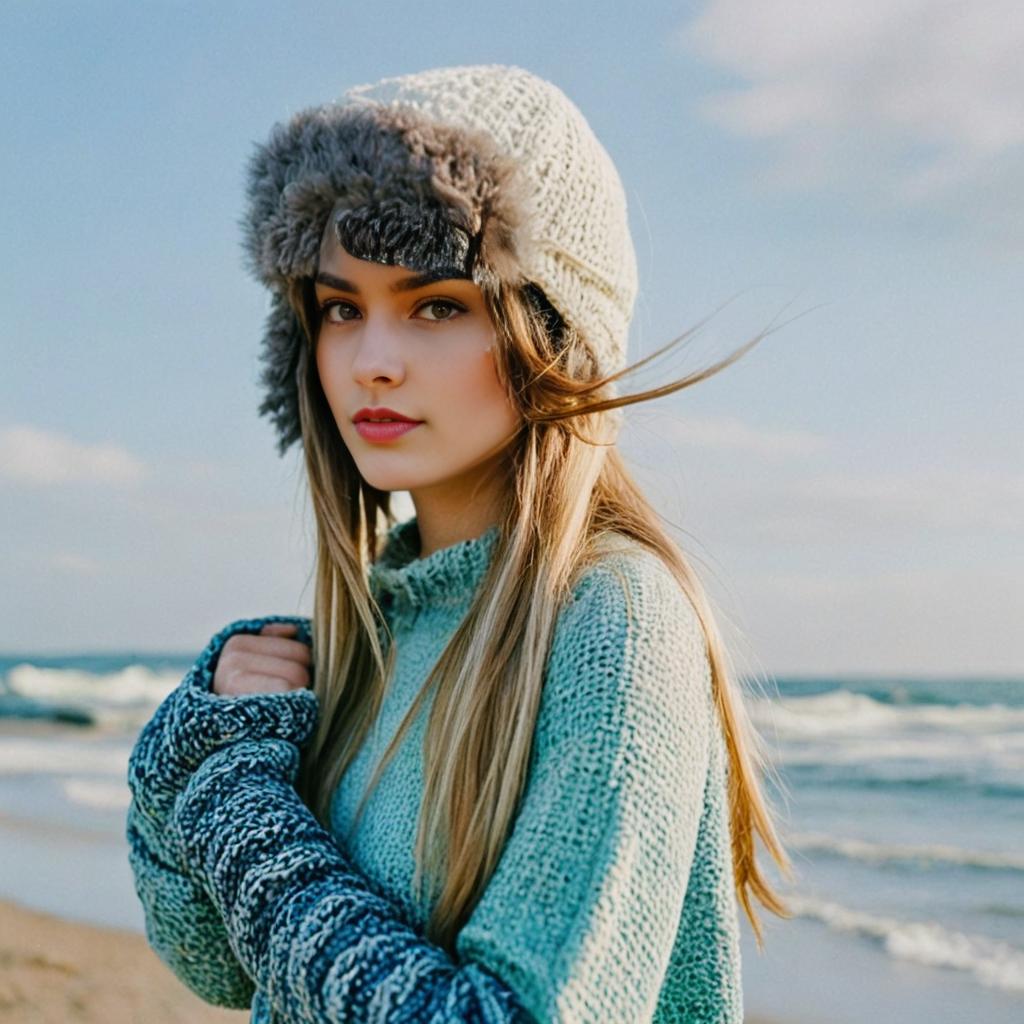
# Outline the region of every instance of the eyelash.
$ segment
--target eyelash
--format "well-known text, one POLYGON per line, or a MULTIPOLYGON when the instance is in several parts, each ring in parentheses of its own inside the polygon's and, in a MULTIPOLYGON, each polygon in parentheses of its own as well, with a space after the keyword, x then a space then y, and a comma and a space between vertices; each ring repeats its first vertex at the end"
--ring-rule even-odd
MULTIPOLYGON (((439 304, 447 306, 460 313, 468 312, 467 308, 459 302, 446 298, 437 297, 426 299, 414 308, 414 312, 418 312, 428 306, 439 304)), ((334 299, 327 299, 319 307, 321 318, 326 320, 328 310, 333 307, 345 306, 354 309, 358 309, 353 304, 344 300, 334 299)), ((450 316, 443 319, 427 320, 433 323, 444 323, 455 318, 450 316)), ((337 323, 346 321, 327 321, 333 323, 337 323)))

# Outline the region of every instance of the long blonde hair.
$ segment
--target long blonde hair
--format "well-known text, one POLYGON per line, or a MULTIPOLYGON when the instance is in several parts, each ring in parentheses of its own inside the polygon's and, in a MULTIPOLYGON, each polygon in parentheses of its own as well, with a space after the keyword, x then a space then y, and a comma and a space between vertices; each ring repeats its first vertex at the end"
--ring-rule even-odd
MULTIPOLYGON (((630 475, 615 445, 612 409, 678 391, 723 369, 760 340, 760 335, 719 363, 658 388, 623 396, 612 395, 608 384, 660 355, 686 335, 617 374, 600 378, 584 339, 521 291, 499 284, 483 290, 498 339, 494 349, 498 377, 523 418, 500 469, 508 497, 489 569, 474 601, 397 730, 364 792, 355 819, 432 688, 436 687, 424 741, 424 791, 416 842, 414 888, 426 886, 433 895, 426 936, 449 951, 494 872, 522 796, 555 620, 576 579, 600 557, 603 545, 621 535, 635 540, 663 558, 697 611, 705 633, 714 693, 729 754, 728 793, 735 886, 760 948, 764 940, 751 897, 780 917, 792 915, 763 877, 755 857, 755 834, 787 876, 791 865, 778 837, 758 779, 767 762, 732 679, 724 647, 699 580, 630 475)), ((364 481, 342 440, 319 382, 314 350, 320 324, 309 278, 293 281, 288 298, 307 335, 297 368, 303 449, 317 532, 313 626, 314 688, 322 709, 317 729, 304 754, 299 789, 318 819, 327 825, 331 795, 358 751, 378 713, 395 654, 387 625, 368 587, 366 574, 386 530, 394 524, 389 495, 364 481)))

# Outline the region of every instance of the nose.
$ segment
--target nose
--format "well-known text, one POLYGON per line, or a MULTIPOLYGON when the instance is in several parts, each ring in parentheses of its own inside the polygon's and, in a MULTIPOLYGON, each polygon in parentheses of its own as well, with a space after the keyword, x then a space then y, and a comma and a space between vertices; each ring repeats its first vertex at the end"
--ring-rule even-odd
POLYGON ((383 384, 398 384, 404 379, 405 370, 397 332, 385 318, 371 318, 366 320, 359 333, 356 352, 352 365, 352 373, 355 381, 366 387, 383 384))

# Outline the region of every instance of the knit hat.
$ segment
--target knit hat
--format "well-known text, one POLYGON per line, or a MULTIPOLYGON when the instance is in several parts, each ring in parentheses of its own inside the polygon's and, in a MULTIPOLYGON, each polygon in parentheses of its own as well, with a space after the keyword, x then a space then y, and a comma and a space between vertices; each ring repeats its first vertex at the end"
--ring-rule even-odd
POLYGON ((452 267, 481 286, 499 280, 538 293, 586 342, 602 376, 625 366, 627 335, 637 288, 636 260, 628 226, 625 194, 613 163, 576 106, 554 85, 516 66, 484 65, 433 69, 351 88, 336 102, 303 110, 274 127, 267 142, 258 146, 249 163, 243 242, 248 270, 273 293, 262 349, 264 398, 259 409, 277 426, 280 453, 301 437, 296 374, 304 333, 287 300, 290 281, 315 274, 322 234, 331 219, 340 242, 354 257, 421 271, 452 267))

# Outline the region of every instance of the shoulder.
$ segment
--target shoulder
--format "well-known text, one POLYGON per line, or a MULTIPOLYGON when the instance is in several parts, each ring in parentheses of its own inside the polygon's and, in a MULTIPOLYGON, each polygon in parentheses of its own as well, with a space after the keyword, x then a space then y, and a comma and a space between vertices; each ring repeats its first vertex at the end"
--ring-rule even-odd
POLYGON ((581 572, 556 622, 549 659, 544 701, 551 711, 587 707, 604 721, 648 717, 706 719, 711 713, 711 671, 704 630, 696 609, 671 570, 661 557, 637 542, 623 538, 603 552, 597 561, 581 572))
POLYGON ((705 648, 705 635, 698 613, 674 573, 658 554, 627 537, 608 545, 596 561, 580 573, 556 623, 556 636, 564 645, 573 643, 591 645, 595 642, 662 645, 678 652, 682 648, 702 652, 705 648))

